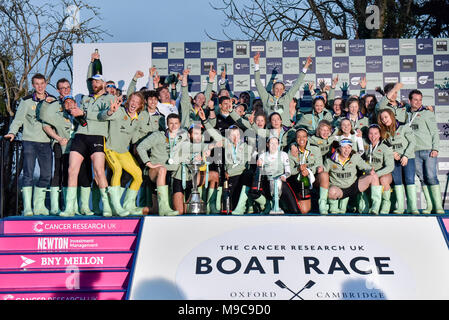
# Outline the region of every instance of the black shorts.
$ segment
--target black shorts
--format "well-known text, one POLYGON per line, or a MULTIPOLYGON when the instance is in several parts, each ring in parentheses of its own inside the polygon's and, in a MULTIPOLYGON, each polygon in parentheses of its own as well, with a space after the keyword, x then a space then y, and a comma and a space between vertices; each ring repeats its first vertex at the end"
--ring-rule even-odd
POLYGON ((288 178, 287 177, 287 181, 290 186, 295 193, 296 196, 298 200, 307 200, 311 199, 311 192, 310 188, 305 188, 304 190, 301 186, 301 184, 298 180, 298 175, 295 175, 288 178))
POLYGON ((183 189, 182 184, 182 180, 181 180, 174 178, 173 177, 172 190, 173 194, 178 193, 176 192, 181 192, 185 194, 185 198, 188 199, 190 195, 191 191, 193 187, 192 180, 188 181, 186 181, 186 189, 183 189))
POLYGON ((342 199, 347 198, 345 197, 350 197, 357 196, 360 192, 358 188, 358 183, 359 179, 357 179, 350 187, 346 188, 339 188, 342 190, 343 194, 342 199))
POLYGON ((94 135, 75 134, 74 138, 71 145, 70 151, 75 151, 81 154, 85 158, 89 158, 92 154, 96 152, 100 152, 104 153, 104 136, 94 135))

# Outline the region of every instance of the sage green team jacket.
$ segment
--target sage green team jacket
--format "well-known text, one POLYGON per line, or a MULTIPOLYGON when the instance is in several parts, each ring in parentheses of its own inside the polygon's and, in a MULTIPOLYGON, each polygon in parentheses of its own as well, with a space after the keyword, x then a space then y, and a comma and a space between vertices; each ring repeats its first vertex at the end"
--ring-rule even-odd
POLYGON ((409 121, 407 124, 413 131, 415 139, 415 151, 428 150, 432 150, 439 151, 439 145, 440 141, 439 136, 439 132, 435 115, 433 112, 424 108, 421 108, 414 112, 410 110, 409 121))
POLYGON ((313 112, 313 109, 311 113, 303 114, 300 116, 295 126, 295 128, 305 128, 308 132, 309 135, 314 135, 318 126, 319 122, 322 120, 326 120, 332 123, 333 119, 331 112, 325 109, 319 114, 316 114, 314 110, 313 112))
POLYGON ((277 112, 281 114, 282 120, 283 125, 290 127, 292 126, 291 116, 289 110, 289 105, 292 100, 300 89, 301 85, 304 80, 306 73, 301 72, 298 78, 291 88, 280 97, 276 97, 272 94, 267 91, 265 87, 262 83, 260 77, 260 69, 254 72, 255 78, 255 84, 260 97, 263 103, 265 113, 269 116, 273 112, 277 112))
POLYGON ((124 107, 119 107, 119 109, 110 116, 107 113, 109 109, 101 111, 98 117, 100 121, 109 121, 109 128, 107 137, 106 142, 106 148, 121 154, 128 152, 128 148, 131 142, 134 143, 140 138, 139 133, 139 129, 141 125, 141 119, 139 114, 135 120, 129 116, 124 107))
POLYGON ((91 95, 82 97, 81 108, 86 114, 87 125, 84 127, 79 125, 76 132, 77 134, 92 135, 97 135, 105 137, 109 136, 108 135, 108 131, 109 123, 105 121, 100 120, 99 116, 101 112, 108 110, 112 102, 115 97, 106 93, 96 98, 91 95))
POLYGON ((239 175, 243 173, 245 169, 249 169, 250 162, 253 149, 251 146, 244 142, 239 142, 236 149, 229 139, 223 137, 218 130, 216 130, 208 120, 203 122, 206 129, 210 135, 216 142, 223 141, 223 145, 225 156, 225 169, 229 176, 235 176, 239 175))
POLYGON ((392 147, 387 145, 382 139, 377 146, 371 146, 371 143, 369 141, 365 141, 364 146, 364 153, 362 157, 366 162, 372 166, 378 176, 380 177, 387 174, 392 172, 394 169, 394 164, 393 151, 392 147))
POLYGON ((337 139, 335 135, 331 135, 326 139, 320 137, 315 134, 308 139, 308 143, 309 143, 313 146, 314 146, 318 147, 320 151, 323 158, 327 155, 328 155, 331 150, 333 142, 337 139))
MULTIPOLYGON (((291 146, 289 152, 288 151, 291 173, 292 176, 300 173, 299 168, 300 170, 300 164, 302 163, 307 165, 307 168, 311 170, 313 174, 316 174, 318 167, 323 166, 322 156, 319 148, 311 145, 308 141, 304 153, 301 153, 301 151, 298 151, 298 156, 294 157, 291 152, 291 146)), ((297 142, 291 144, 297 146, 297 142)))
POLYGON ((415 140, 415 136, 412 130, 409 125, 399 125, 393 137, 388 134, 386 141, 392 146, 393 152, 397 152, 401 157, 405 156, 409 159, 415 158, 415 148, 416 144, 415 140))
POLYGON ((375 108, 376 116, 384 109, 388 109, 392 110, 395 116, 396 120, 397 120, 402 123, 406 123, 408 118, 406 106, 401 106, 399 102, 397 107, 390 104, 388 99, 385 95, 376 105, 375 108))
MULTIPOLYGON (((54 128, 56 132, 59 136, 68 140, 68 142, 65 146, 61 145, 62 153, 66 154, 70 153, 70 147, 74 133, 74 126, 72 122, 71 116, 65 111, 63 106, 61 100, 57 99, 50 103, 43 102, 39 110, 39 117, 43 123, 43 127, 49 125, 54 128)), ((53 145, 58 142, 53 141, 53 145)))
MULTIPOLYGON (((13 134, 17 137, 19 131, 23 126, 22 136, 22 140, 26 141, 44 143, 50 143, 50 137, 43 131, 42 123, 39 119, 39 109, 43 101, 39 101, 33 93, 23 98, 19 104, 14 119, 11 124, 9 128, 8 134, 13 134)), ((47 94, 47 97, 51 97, 56 98, 47 94)))
POLYGON ((177 158, 176 146, 182 143, 183 141, 188 140, 188 135, 185 130, 179 129, 176 136, 171 143, 168 137, 168 133, 161 131, 154 132, 141 141, 137 146, 137 151, 143 163, 151 162, 153 164, 161 164, 169 171, 173 171, 177 170, 182 161, 182 159, 177 158), (170 158, 174 161, 173 164, 169 164, 168 161, 170 158), (148 156, 148 151, 150 151, 150 156, 148 156))
POLYGON ((343 165, 338 161, 338 152, 334 152, 331 156, 326 158, 324 162, 324 171, 329 172, 329 181, 331 186, 335 186, 344 189, 348 188, 356 182, 357 178, 357 174, 358 170, 369 172, 372 170, 371 166, 364 161, 359 154, 355 153, 351 156, 349 160, 343 165))

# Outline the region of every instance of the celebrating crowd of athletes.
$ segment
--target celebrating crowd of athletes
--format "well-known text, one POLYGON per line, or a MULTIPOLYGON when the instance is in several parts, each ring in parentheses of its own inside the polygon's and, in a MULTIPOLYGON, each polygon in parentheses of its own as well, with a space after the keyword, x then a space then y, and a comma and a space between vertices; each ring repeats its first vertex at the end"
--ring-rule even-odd
POLYGON ((92 54, 87 77, 89 95, 75 100, 69 80, 60 79, 56 85, 60 97, 54 97, 47 93, 45 76, 37 74, 32 77, 33 92, 22 99, 5 138, 13 141, 22 127, 23 155, 23 172, 22 191, 24 216, 53 214, 68 217, 79 215, 125 216, 146 214, 175 215, 190 213, 186 208, 190 193, 198 186, 206 206, 206 214, 288 213, 293 214, 319 213, 418 214, 416 174, 421 184, 426 204, 421 213, 444 213, 437 171, 439 136, 433 107, 422 105, 422 92, 412 89, 407 101, 397 101, 401 83, 392 83, 377 91, 383 96, 379 99, 373 94, 365 94, 366 80, 361 78, 359 95, 335 97, 338 75, 333 79, 331 85, 315 88, 313 83, 303 83, 312 60, 310 56, 296 81, 288 91, 282 82, 274 82, 270 91, 262 84, 258 54, 254 56, 254 76, 257 93, 243 92, 237 97, 228 89, 225 72, 217 79, 220 86, 218 93, 212 89, 218 74, 211 66, 206 90, 192 97, 189 92, 189 69, 184 70, 178 77, 167 76, 164 81, 155 68, 149 69, 149 80, 146 86, 136 91, 137 79, 144 77, 143 71, 136 72, 124 96, 112 81, 107 81, 97 72, 93 64, 101 58, 97 52, 92 54), (295 97, 304 84, 312 97, 312 111, 304 113, 295 97), (34 186, 33 177, 37 159, 40 171, 39 179, 34 186), (50 209, 46 207, 45 201, 48 188, 50 192, 50 209), (225 195, 231 203, 225 208, 225 195))

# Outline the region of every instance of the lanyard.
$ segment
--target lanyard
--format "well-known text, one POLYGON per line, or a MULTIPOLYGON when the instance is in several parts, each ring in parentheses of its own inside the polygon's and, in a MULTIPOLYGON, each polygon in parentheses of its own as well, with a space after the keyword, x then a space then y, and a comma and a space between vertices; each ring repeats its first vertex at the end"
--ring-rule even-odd
POLYGON ((379 145, 379 141, 374 147, 374 149, 372 144, 370 144, 369 159, 369 163, 372 164, 372 158, 375 151, 379 145))

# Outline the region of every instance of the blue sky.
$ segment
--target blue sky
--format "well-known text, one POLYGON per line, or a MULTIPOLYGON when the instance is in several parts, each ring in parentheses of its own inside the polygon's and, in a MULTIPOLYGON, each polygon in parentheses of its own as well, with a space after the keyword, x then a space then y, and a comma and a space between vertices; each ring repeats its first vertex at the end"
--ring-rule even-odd
POLYGON ((207 30, 215 36, 218 37, 222 36, 222 29, 221 25, 224 21, 225 17, 221 11, 217 11, 212 8, 209 3, 216 5, 221 5, 221 0, 194 0, 190 1, 180 0, 164 0, 160 1, 130 0, 127 1, 119 0, 100 1, 105 4, 101 6, 102 25, 113 37, 106 36, 102 42, 178 42, 201 41, 211 41, 207 36, 204 30, 207 30))

